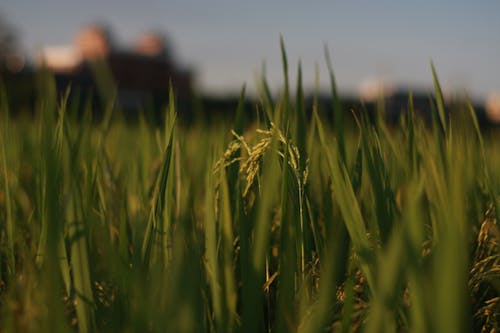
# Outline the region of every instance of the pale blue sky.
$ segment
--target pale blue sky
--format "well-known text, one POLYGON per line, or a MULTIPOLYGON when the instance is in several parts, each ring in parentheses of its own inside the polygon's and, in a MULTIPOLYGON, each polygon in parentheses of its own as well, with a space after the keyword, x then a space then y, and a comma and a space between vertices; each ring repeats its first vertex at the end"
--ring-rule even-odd
POLYGON ((293 1, 268 0, 238 1, 221 0, 203 1, 180 0, 176 1, 56 0, 45 1, 3 0, 0 9, 4 17, 17 28, 25 49, 31 53, 40 45, 62 45, 70 43, 80 28, 91 22, 105 22, 113 29, 119 44, 125 47, 144 31, 157 30, 166 32, 170 38, 179 63, 194 67, 199 87, 206 91, 220 93, 237 91, 245 81, 250 88, 255 87, 255 76, 265 61, 269 82, 277 90, 282 82, 279 46, 279 34, 283 35, 289 55, 290 68, 294 73, 299 57, 303 65, 305 84, 312 86, 314 79, 314 67, 317 62, 320 66, 320 80, 324 87, 328 85, 323 49, 325 44, 329 45, 339 86, 343 92, 354 92, 365 78, 383 76, 396 83, 428 87, 432 81, 429 62, 433 59, 444 88, 466 88, 472 96, 482 98, 493 91, 500 91, 500 0, 465 1, 461 0, 432 1, 428 0, 414 1, 391 0, 293 1))

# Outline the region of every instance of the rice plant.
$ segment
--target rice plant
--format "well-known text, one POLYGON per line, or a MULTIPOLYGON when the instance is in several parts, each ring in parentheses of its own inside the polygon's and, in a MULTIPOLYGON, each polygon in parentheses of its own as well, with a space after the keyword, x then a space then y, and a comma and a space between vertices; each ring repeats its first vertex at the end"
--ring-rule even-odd
POLYGON ((121 121, 112 83, 102 80, 107 100, 103 121, 95 123, 90 105, 79 119, 71 113, 71 90, 58 97, 50 75, 41 72, 35 120, 10 119, 8 101, 2 95, 0 135, 0 330, 7 332, 356 332, 469 332, 495 332, 500 330, 500 270, 499 266, 500 164, 498 132, 481 132, 471 103, 456 111, 445 104, 435 68, 430 66, 436 92, 429 102, 430 126, 415 114, 411 92, 399 123, 390 127, 381 116, 369 118, 365 110, 342 110, 332 66, 327 54, 333 108, 322 111, 317 96, 306 106, 299 63, 295 97, 291 92, 287 55, 281 42, 285 88, 280 96, 272 97, 264 77, 262 98, 253 111, 244 109, 245 88, 233 121, 209 124, 199 121, 188 127, 178 123, 175 96, 172 89, 162 128, 151 127, 142 117, 135 126, 121 121), (258 112, 256 122, 245 122, 247 112, 258 112), (346 125, 352 117, 354 126, 346 125))

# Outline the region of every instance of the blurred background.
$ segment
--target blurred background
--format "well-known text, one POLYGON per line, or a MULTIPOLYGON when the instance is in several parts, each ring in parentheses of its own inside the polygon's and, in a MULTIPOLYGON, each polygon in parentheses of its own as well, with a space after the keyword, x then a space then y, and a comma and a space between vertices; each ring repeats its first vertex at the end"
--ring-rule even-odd
POLYGON ((391 0, 373 1, 264 1, 240 2, 221 0, 207 2, 193 1, 72 1, 52 0, 41 2, 22 0, 4 0, 0 6, 0 57, 4 73, 19 74, 43 66, 58 74, 58 84, 77 79, 83 87, 92 84, 87 77, 86 64, 98 58, 106 59, 120 87, 121 102, 132 107, 142 101, 145 94, 160 94, 169 80, 173 82, 178 94, 187 96, 193 93, 217 99, 235 97, 245 82, 250 96, 257 95, 257 79, 264 69, 272 91, 278 93, 283 83, 279 39, 283 35, 288 55, 291 82, 295 82, 297 63, 301 61, 306 92, 313 92, 315 79, 315 65, 319 66, 320 90, 327 93, 329 85, 323 47, 329 47, 340 92, 344 97, 371 100, 382 91, 388 95, 411 89, 420 93, 432 90, 431 59, 437 70, 447 98, 467 93, 475 103, 490 110, 490 118, 500 122, 500 1, 486 0, 475 3, 459 0, 407 2, 391 0))

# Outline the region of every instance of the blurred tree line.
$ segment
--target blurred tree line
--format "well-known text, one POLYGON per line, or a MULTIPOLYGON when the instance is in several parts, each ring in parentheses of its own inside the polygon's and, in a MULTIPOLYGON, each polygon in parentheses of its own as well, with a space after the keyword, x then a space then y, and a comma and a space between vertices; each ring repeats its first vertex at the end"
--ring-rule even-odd
POLYGON ((35 95, 35 86, 34 73, 31 67, 26 65, 25 56, 22 52, 18 34, 15 28, 6 18, 4 14, 0 12, 0 93, 6 100, 2 101, 2 105, 8 105, 7 109, 11 115, 24 113, 32 114, 35 95))
POLYGON ((3 72, 7 69, 9 60, 9 58, 17 54, 19 45, 18 44, 17 36, 13 27, 5 19, 1 12, 0 15, 0 71, 3 72))

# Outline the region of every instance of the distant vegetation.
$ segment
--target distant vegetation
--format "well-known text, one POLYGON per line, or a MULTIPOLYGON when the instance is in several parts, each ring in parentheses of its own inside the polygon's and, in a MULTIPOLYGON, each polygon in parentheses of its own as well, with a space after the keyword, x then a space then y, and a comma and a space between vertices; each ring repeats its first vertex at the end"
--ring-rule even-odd
POLYGON ((10 25, 6 22, 2 16, 0 16, 0 70, 5 66, 5 59, 7 54, 11 52, 15 45, 16 44, 14 34, 10 25))
POLYGON ((287 58, 283 49, 284 85, 282 94, 274 100, 263 80, 261 100, 249 109, 244 102, 244 89, 232 121, 210 123, 200 120, 183 127, 176 119, 178 110, 172 91, 161 128, 150 126, 142 116, 134 127, 126 123, 116 111, 114 87, 110 86, 101 121, 93 122, 90 103, 79 118, 74 114, 65 94, 59 97, 51 76, 41 74, 33 119, 9 119, 5 94, 0 99, 0 332, 6 332, 356 332, 494 332, 500 329, 499 219, 500 215, 500 143, 497 132, 482 133, 472 105, 466 103, 457 117, 445 104, 434 70, 435 98, 428 102, 429 123, 416 116, 411 93, 397 125, 388 127, 384 120, 384 105, 380 102, 369 118, 360 105, 350 116, 353 125, 348 127, 330 66, 332 108, 320 115, 317 96, 307 105, 303 98, 300 67, 297 84, 289 85, 287 58), (257 117, 250 123, 245 115, 257 110, 257 117))

